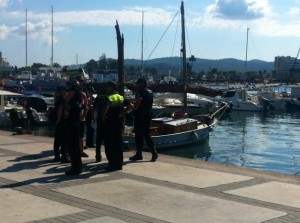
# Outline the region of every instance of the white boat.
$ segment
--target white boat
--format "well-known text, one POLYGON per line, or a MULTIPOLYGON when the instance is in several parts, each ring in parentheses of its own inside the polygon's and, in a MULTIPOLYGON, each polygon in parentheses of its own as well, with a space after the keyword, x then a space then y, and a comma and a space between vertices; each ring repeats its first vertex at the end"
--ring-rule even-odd
POLYGON ((241 111, 258 111, 256 112, 263 111, 264 109, 264 107, 257 101, 249 100, 249 98, 245 89, 235 89, 233 90, 229 90, 224 93, 221 97, 216 97, 216 100, 220 102, 225 102, 231 105, 232 106, 232 110, 241 111))
MULTIPOLYGON (((208 121, 201 122, 196 119, 186 118, 185 113, 187 110, 187 94, 186 90, 183 94, 183 107, 182 111, 183 117, 177 118, 174 116, 176 118, 166 118, 168 117, 153 119, 152 121, 152 125, 151 129, 152 137, 155 147, 159 150, 181 146, 186 146, 206 140, 209 136, 209 132, 212 130, 212 126, 216 123, 214 117, 207 116, 208 121)), ((181 6, 182 34, 182 50, 181 48, 182 57, 183 71, 182 69, 183 79, 186 83, 187 78, 186 65, 186 50, 185 39, 184 16, 184 4, 182 1, 181 6)), ((135 136, 133 131, 132 133, 132 128, 127 128, 124 135, 123 140, 128 142, 128 146, 131 147, 135 145, 135 136)))
POLYGON ((11 126, 10 114, 10 110, 14 108, 15 109, 16 109, 20 117, 23 117, 24 115, 23 107, 17 105, 15 100, 9 100, 6 98, 11 97, 19 97, 23 95, 16 93, 8 91, 2 90, 0 90, 0 127, 6 127, 11 126))
MULTIPOLYGON (((183 98, 182 97, 182 94, 176 93, 166 93, 162 94, 156 94, 154 100, 155 108, 154 106, 153 113, 156 118, 159 114, 169 115, 176 111, 180 110, 183 106, 183 101, 179 99, 183 98)), ((201 96, 199 96, 195 94, 187 93, 187 106, 186 110, 189 115, 190 116, 202 114, 212 113, 216 111, 218 107, 217 103, 211 100, 201 96)))
POLYGON ((258 91, 258 96, 257 96, 259 101, 262 106, 268 110, 283 111, 287 110, 286 109, 286 104, 287 98, 273 91, 260 91, 259 93, 258 91))

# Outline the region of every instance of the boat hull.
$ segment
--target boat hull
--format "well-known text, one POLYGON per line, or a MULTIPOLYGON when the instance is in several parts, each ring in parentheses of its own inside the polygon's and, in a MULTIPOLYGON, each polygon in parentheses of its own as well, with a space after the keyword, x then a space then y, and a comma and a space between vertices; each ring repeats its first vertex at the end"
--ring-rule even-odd
MULTIPOLYGON (((203 124, 199 125, 197 129, 187 131, 173 134, 162 135, 156 136, 152 136, 153 142, 156 149, 161 150, 165 149, 178 147, 182 146, 186 146, 204 141, 205 140, 209 137, 209 132, 211 131, 211 127, 207 125, 203 124)), ((134 134, 130 134, 130 135, 126 134, 125 136, 124 134, 123 140, 128 142, 128 146, 131 147, 135 147, 135 139, 134 134)))

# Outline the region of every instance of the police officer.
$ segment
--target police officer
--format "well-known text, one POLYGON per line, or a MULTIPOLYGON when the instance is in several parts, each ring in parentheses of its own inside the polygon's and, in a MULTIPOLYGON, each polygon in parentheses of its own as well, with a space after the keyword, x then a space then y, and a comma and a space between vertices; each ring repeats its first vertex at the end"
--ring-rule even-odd
POLYGON ((108 162, 108 166, 107 171, 113 171, 122 170, 123 162, 123 153, 122 148, 123 140, 122 136, 123 124, 123 119, 124 115, 132 109, 131 104, 124 100, 124 97, 116 93, 117 86, 115 82, 109 81, 106 85, 105 89, 107 96, 103 107, 102 120, 104 124, 104 135, 105 151, 108 162))
POLYGON ((100 162, 102 161, 101 148, 102 143, 104 140, 104 124, 102 118, 103 111, 103 107, 107 104, 107 98, 106 94, 98 94, 94 102, 94 106, 93 104, 94 110, 94 119, 95 119, 97 123, 96 134, 96 154, 95 159, 96 157, 96 162, 100 162))
POLYGON ((56 88, 54 100, 55 100, 54 105, 54 115, 55 129, 54 144, 53 146, 55 158, 54 161, 59 161, 62 163, 70 163, 67 152, 66 129, 64 117, 64 112, 66 105, 67 101, 66 100, 66 89, 64 86, 60 86, 56 88), (60 153, 59 148, 61 148, 61 153, 62 157, 60 157, 60 153))
POLYGON ((79 145, 78 140, 80 133, 80 117, 82 108, 82 104, 81 91, 79 87, 79 86, 75 85, 71 86, 67 93, 67 103, 65 111, 65 119, 67 131, 67 146, 71 162, 71 169, 68 171, 64 173, 67 175, 78 175, 82 172, 82 168, 81 151, 79 145))
POLYGON ((154 146, 153 141, 150 135, 151 116, 151 112, 153 103, 153 95, 152 91, 146 88, 148 82, 143 78, 139 78, 136 82, 137 88, 136 99, 133 110, 134 118, 134 128, 135 136, 136 150, 136 154, 128 159, 135 161, 143 159, 142 152, 144 142, 144 138, 147 145, 151 150, 152 156, 151 161, 155 162, 157 160, 158 156, 157 152, 154 146))
POLYGON ((93 96, 96 92, 93 87, 89 87, 87 88, 88 98, 88 111, 86 117, 86 148, 93 148, 95 147, 94 142, 94 128, 91 126, 94 119, 94 109, 93 104, 94 106, 94 100, 95 100, 93 96))

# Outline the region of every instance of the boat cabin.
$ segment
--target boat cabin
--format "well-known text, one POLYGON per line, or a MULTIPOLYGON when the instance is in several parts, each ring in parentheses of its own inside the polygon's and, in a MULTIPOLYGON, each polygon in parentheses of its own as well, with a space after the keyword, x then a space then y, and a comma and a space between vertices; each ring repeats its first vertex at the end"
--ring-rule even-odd
POLYGON ((187 118, 181 119, 177 119, 169 118, 163 117, 165 118, 160 118, 152 119, 152 135, 161 135, 174 134, 178 133, 192 130, 197 129, 198 124, 197 126, 198 121, 194 119, 187 118))

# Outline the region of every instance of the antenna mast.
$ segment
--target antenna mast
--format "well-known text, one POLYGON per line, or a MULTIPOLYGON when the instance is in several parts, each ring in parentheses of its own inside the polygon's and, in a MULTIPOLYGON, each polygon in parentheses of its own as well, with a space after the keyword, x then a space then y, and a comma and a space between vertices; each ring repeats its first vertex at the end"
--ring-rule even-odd
POLYGON ((28 40, 27 42, 28 35, 27 31, 28 27, 28 23, 27 19, 28 21, 27 14, 27 8, 25 11, 25 56, 26 60, 25 62, 26 66, 25 66, 27 70, 28 62, 28 43, 27 45, 28 40))
POLYGON ((144 48, 143 50, 144 46, 144 10, 142 13, 142 34, 141 49, 141 76, 143 76, 144 66, 143 68, 144 64, 143 54, 144 48))
POLYGON ((249 32, 249 28, 247 28, 247 32, 246 43, 246 50, 245 65, 245 70, 244 85, 246 82, 247 69, 248 57, 248 42, 249 32))
POLYGON ((53 6, 51 6, 51 38, 52 36, 51 41, 51 67, 53 67, 53 33, 54 35, 53 28, 53 6))
POLYGON ((181 49, 182 57, 182 73, 184 84, 183 103, 184 101, 184 112, 186 112, 187 106, 187 70, 186 53, 186 49, 185 32, 185 25, 184 8, 184 3, 182 0, 181 9, 181 17, 182 35, 182 45, 181 49))

